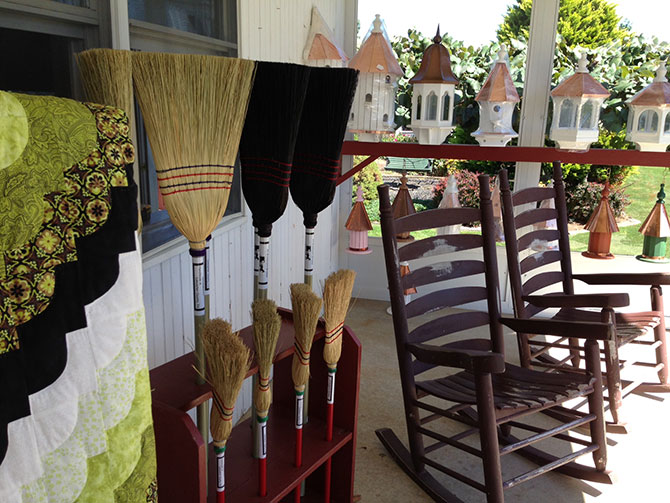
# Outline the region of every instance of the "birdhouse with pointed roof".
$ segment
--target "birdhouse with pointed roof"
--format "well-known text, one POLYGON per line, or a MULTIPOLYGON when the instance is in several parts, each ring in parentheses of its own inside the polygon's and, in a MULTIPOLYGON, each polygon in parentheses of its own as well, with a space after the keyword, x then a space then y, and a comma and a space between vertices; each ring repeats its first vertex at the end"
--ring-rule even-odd
POLYGON ((657 195, 657 201, 652 210, 643 223, 638 231, 644 235, 643 250, 642 255, 635 257, 640 260, 650 262, 663 263, 670 262, 666 257, 667 249, 667 238, 670 237, 670 219, 667 213, 664 202, 665 197, 664 184, 661 184, 660 189, 657 195))
POLYGON ((311 24, 303 54, 304 63, 309 66, 320 67, 346 67, 349 59, 346 54, 339 46, 335 40, 334 34, 323 18, 318 8, 315 5, 312 10, 311 24))
MULTIPOLYGON (((396 219, 416 213, 416 211, 407 184, 407 178, 405 173, 403 172, 401 179, 401 184, 397 194, 392 204, 392 212, 394 219, 396 219)), ((398 241, 411 241, 414 239, 409 232, 404 232, 397 235, 398 241)))
POLYGON ((602 192, 601 199, 599 203, 584 228, 590 232, 587 252, 586 251, 581 254, 587 257, 599 259, 613 259, 614 255, 610 253, 611 237, 614 232, 620 232, 615 219, 614 214, 609 202, 610 187, 609 182, 606 182, 602 192))
POLYGON ((512 127, 512 119, 515 106, 520 100, 506 62, 507 56, 506 50, 503 45, 498 53, 498 59, 495 63, 486 81, 475 99, 478 103, 480 112, 479 127, 472 135, 481 146, 505 146, 513 138, 519 137, 512 127))
POLYGON ((368 246, 368 232, 373 229, 364 204, 363 191, 359 184, 357 191, 357 197, 350 214, 345 225, 346 229, 349 231, 349 247, 346 251, 353 254, 369 254, 371 251, 368 246))
POLYGON ((439 144, 443 143, 452 130, 454 98, 455 87, 458 82, 451 69, 449 50, 443 45, 438 24, 437 32, 433 40, 433 44, 429 45, 424 52, 420 68, 416 74, 409 82, 413 86, 411 123, 409 127, 413 130, 420 144, 439 144))
POLYGON ((588 73, 586 56, 582 54, 575 73, 557 86, 551 93, 553 104, 553 118, 550 133, 550 139, 556 142, 559 149, 577 151, 587 151, 590 144, 598 140, 598 122, 600 111, 604 101, 609 95, 608 91, 588 73))
POLYGON ((394 132, 395 99, 398 78, 403 74, 384 29, 380 16, 376 15, 372 27, 361 45, 359 50, 349 63, 349 67, 360 71, 355 97, 350 112, 348 126, 350 131, 358 134, 359 141, 380 141, 381 135, 394 132))
POLYGON ((663 60, 657 69, 656 76, 650 85, 638 93, 628 101, 629 109, 626 139, 635 143, 640 151, 664 152, 670 143, 670 84, 666 76, 666 64, 663 60))

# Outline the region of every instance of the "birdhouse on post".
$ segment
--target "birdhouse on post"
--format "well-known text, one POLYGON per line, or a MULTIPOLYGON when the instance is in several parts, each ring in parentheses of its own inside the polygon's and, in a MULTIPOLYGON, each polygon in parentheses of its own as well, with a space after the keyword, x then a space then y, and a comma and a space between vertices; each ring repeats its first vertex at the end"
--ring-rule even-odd
POLYGON ((349 59, 346 54, 337 44, 333 33, 321 15, 317 7, 315 5, 312 10, 311 24, 303 54, 304 63, 309 66, 320 67, 346 67, 349 59))
POLYGON ((637 256, 636 258, 643 261, 661 263, 670 262, 670 259, 666 258, 667 248, 667 239, 670 235, 670 220, 667 213, 664 202, 665 197, 664 184, 661 184, 660 189, 657 195, 657 201, 652 210, 643 223, 638 231, 644 235, 643 250, 642 255, 637 256))
POLYGON ((368 246, 368 232, 373 229, 364 204, 363 191, 359 184, 357 191, 357 197, 345 226, 349 233, 349 247, 346 251, 353 254, 368 254, 372 252, 368 246))
MULTIPOLYGON (((458 196, 458 189, 456 177, 453 174, 448 177, 446 186, 443 192, 442 198, 438 206, 439 209, 454 208, 459 208, 461 207, 458 196)), ((437 234, 439 235, 460 234, 460 224, 438 227, 437 230, 437 234)))
POLYGON ((453 119, 454 95, 455 87, 458 81, 451 70, 449 50, 443 45, 438 24, 437 34, 433 39, 433 44, 429 45, 424 52, 420 68, 416 74, 409 82, 413 86, 412 107, 412 121, 409 126, 414 132, 420 144, 442 144, 453 129, 452 123, 453 119))
POLYGON ((496 146, 501 147, 506 145, 510 139, 518 137, 512 126, 512 118, 515 106, 520 100, 507 66, 507 53, 503 45, 498 53, 498 58, 486 81, 475 99, 479 105, 480 117, 478 130, 471 134, 481 146, 496 146))
POLYGON ((376 15, 371 29, 361 45, 358 52, 349 63, 349 67, 360 71, 355 97, 350 112, 348 127, 351 132, 358 133, 358 141, 380 141, 381 135, 394 132, 395 97, 398 79, 403 73, 384 30, 380 16, 376 15))
POLYGON ((610 189, 609 182, 606 182, 602 192, 601 200, 586 224, 584 228, 590 232, 588 246, 588 250, 582 253, 584 257, 599 259, 613 259, 614 255, 610 253, 610 249, 612 233, 619 231, 609 200, 610 189))
POLYGON ((640 151, 664 152, 670 143, 670 84, 666 77, 666 62, 662 61, 656 73, 656 77, 652 83, 629 100, 629 109, 626 139, 635 143, 640 151))
MULTIPOLYGON (((392 205, 392 212, 395 219, 410 215, 416 213, 407 184, 407 179, 404 171, 401 180, 401 185, 395 198, 392 205)), ((414 239, 408 231, 397 235, 398 241, 411 241, 414 239)))
POLYGON ((553 104, 553 118, 550 133, 550 139, 556 142, 559 149, 577 151, 585 151, 589 149, 590 144, 598 140, 598 122, 600 109, 605 99, 609 96, 609 92, 588 73, 586 56, 582 55, 575 73, 557 86, 551 93, 553 104))

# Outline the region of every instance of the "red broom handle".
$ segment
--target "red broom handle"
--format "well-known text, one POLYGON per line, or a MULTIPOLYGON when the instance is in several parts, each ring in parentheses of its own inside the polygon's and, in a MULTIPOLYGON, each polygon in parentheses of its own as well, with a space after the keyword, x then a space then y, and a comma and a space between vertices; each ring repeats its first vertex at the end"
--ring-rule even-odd
POLYGON ((328 458, 326 462, 325 468, 324 489, 324 503, 330 503, 330 497, 331 475, 331 468, 332 458, 328 458))
MULTIPOLYGON (((335 378, 336 368, 329 368, 328 371, 327 406, 327 418, 326 441, 332 441, 333 435, 334 409, 335 378)), ((324 503, 330 503, 331 472, 332 458, 328 458, 325 467, 324 490, 324 503)))
POLYGON ((258 452, 259 456, 259 470, 258 474, 259 478, 259 496, 263 497, 267 495, 267 468, 266 464, 267 460, 267 425, 268 417, 261 418, 257 416, 257 419, 259 430, 258 438, 259 446, 258 452))
POLYGON ((219 447, 215 446, 214 451, 216 455, 217 461, 217 503, 225 503, 225 446, 219 447))
POLYGON ((267 495, 267 473, 266 458, 260 458, 259 461, 259 496, 264 497, 267 495))
MULTIPOLYGON (((296 396, 295 417, 295 430, 296 434, 295 457, 295 465, 298 469, 302 464, 302 439, 303 417, 304 391, 300 391, 296 389, 295 392, 296 396)), ((299 484, 294 491, 294 503, 300 503, 301 497, 301 487, 299 484)))

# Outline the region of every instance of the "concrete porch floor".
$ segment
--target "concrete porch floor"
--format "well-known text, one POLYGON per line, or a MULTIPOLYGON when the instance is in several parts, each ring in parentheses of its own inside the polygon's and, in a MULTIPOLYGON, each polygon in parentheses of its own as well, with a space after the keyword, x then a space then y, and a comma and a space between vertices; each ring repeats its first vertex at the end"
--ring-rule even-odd
MULTIPOLYGON (((354 302, 346 322, 360 339, 363 348, 359 408, 355 493, 362 496, 361 502, 427 502, 432 500, 395 464, 375 435, 375 430, 384 427, 391 427, 406 445, 407 440, 391 317, 386 312, 387 302, 358 299, 354 302)), ((608 468, 616 474, 618 481, 614 486, 583 482, 557 473, 550 473, 536 478, 506 492, 506 502, 670 502, 670 471, 667 453, 670 449, 670 395, 630 395, 624 401, 624 412, 633 432, 626 435, 608 434, 608 468)), ((455 469, 481 481, 481 460, 450 448, 440 450, 455 469)), ((452 492, 468 503, 486 501, 481 493, 461 483, 438 474, 452 492)), ((535 466, 513 452, 503 458, 503 474, 505 478, 525 472, 535 466)), ((515 338, 510 334, 506 341, 507 361, 518 363, 515 338)), ((460 431, 452 422, 442 419, 439 428, 452 433, 460 431)), ((592 458, 588 455, 579 459, 582 463, 591 466, 592 458)))

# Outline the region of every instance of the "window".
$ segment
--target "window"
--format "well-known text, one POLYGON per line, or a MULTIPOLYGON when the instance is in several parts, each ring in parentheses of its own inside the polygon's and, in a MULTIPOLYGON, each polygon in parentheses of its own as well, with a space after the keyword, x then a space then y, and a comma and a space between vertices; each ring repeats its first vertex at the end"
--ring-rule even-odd
POLYGON ((420 94, 417 99, 416 119, 417 120, 421 120, 421 113, 422 101, 422 97, 420 94))
POLYGON ((427 120, 437 120, 437 97, 433 91, 428 96, 428 101, 427 105, 428 109, 427 114, 427 120))
POLYGON ((654 110, 644 110, 641 114, 638 120, 637 130, 640 132, 655 133, 658 129, 658 124, 659 120, 658 115, 654 110))
POLYGON ((594 108, 594 103, 592 99, 583 104, 581 111, 579 129, 589 129, 593 128, 594 108))
POLYGON ((369 93, 368 92, 365 96, 365 102, 367 103, 371 103, 372 101, 372 95, 369 93))
POLYGON ((444 121, 448 121, 449 119, 449 115, 450 109, 449 111, 450 103, 450 96, 448 92, 445 92, 445 93, 442 100, 442 120, 444 121))
POLYGON ((562 103, 560 109, 559 121, 558 128, 569 128, 575 126, 575 107, 571 99, 565 99, 562 103))
POLYGON ((665 120, 664 131, 665 134, 670 133, 670 113, 667 113, 665 120))
POLYGON ((224 2, 217 0, 128 0, 128 12, 129 18, 208 37, 225 40, 224 18, 228 14, 225 10, 224 2))

